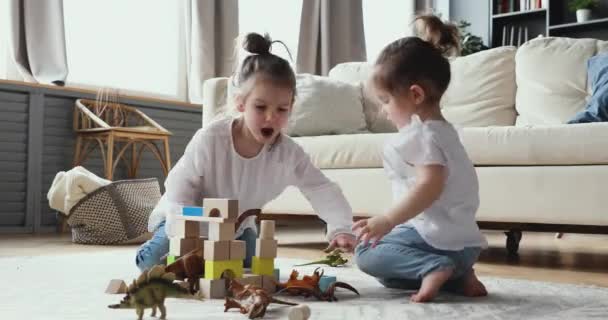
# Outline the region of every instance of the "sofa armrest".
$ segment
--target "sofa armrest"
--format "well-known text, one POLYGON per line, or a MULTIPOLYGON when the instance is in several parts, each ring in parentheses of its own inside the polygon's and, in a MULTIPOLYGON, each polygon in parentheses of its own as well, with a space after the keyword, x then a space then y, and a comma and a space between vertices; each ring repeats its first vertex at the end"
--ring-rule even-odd
POLYGON ((206 80, 203 84, 203 100, 202 125, 203 127, 214 119, 216 116, 226 104, 228 78, 224 77, 214 78, 206 80))

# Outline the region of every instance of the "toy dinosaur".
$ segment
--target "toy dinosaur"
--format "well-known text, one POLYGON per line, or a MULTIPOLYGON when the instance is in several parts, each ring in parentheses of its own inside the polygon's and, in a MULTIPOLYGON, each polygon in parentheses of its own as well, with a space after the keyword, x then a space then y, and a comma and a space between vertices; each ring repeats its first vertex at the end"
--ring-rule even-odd
POLYGON ((339 300, 335 296, 335 291, 336 287, 339 287, 347 289, 359 295, 359 293, 355 288, 344 282, 332 282, 324 292, 319 288, 319 281, 323 275, 323 271, 319 272, 319 268, 316 268, 312 276, 305 276, 301 279, 298 279, 299 274, 297 270, 293 270, 288 281, 284 283, 277 282, 277 286, 279 290, 277 293, 285 291, 292 295, 301 295, 305 297, 314 296, 319 300, 330 302, 339 300))
POLYGON ((176 275, 176 279, 181 280, 187 279, 190 293, 193 294, 200 290, 200 284, 199 280, 204 274, 204 266, 203 247, 191 251, 179 258, 173 263, 166 267, 166 271, 174 273, 176 275))
POLYGON ((336 267, 341 266, 347 263, 349 261, 343 257, 342 258, 342 253, 339 249, 335 249, 330 253, 323 259, 304 264, 296 265, 294 266, 302 266, 318 264, 324 264, 332 267, 336 267))
POLYGON ((232 279, 230 283, 229 290, 233 297, 225 297, 225 312, 232 308, 238 308, 242 314, 248 314, 249 319, 260 318, 264 316, 267 308, 270 303, 282 304, 294 306, 298 304, 279 300, 274 298, 262 288, 251 284, 243 285, 236 280, 232 279))
POLYGON ((152 317, 156 316, 156 307, 160 310, 161 314, 160 319, 166 319, 166 308, 163 301, 168 297, 179 298, 189 298, 198 299, 190 294, 188 290, 175 283, 175 274, 166 271, 164 266, 160 265, 156 265, 148 271, 144 271, 129 287, 126 295, 119 304, 112 304, 107 307, 117 309, 135 309, 139 320, 141 320, 145 309, 152 308, 152 317))

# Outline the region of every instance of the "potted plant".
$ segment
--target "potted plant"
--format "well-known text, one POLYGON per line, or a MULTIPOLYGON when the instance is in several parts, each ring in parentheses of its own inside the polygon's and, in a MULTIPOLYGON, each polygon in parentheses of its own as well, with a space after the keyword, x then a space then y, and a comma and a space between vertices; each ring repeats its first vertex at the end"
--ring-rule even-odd
POLYGON ((583 22, 591 20, 591 9, 597 6, 598 0, 570 0, 569 7, 571 11, 576 12, 577 22, 583 22))

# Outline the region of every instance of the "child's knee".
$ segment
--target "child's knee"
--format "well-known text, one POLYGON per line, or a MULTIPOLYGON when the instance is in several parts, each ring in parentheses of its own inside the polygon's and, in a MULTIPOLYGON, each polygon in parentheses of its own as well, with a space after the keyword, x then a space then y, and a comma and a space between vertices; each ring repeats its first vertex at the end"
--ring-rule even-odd
POLYGON ((378 255, 374 252, 369 251, 370 246, 365 246, 359 245, 355 250, 355 261, 359 269, 363 272, 373 276, 377 276, 381 274, 383 267, 379 262, 378 255))

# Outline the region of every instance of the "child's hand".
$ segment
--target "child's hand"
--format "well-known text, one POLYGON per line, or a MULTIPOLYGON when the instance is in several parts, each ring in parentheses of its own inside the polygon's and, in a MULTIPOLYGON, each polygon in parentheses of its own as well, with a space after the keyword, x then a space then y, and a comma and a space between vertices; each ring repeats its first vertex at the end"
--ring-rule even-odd
POLYGON ((375 247, 382 237, 383 237, 387 234, 393 229, 394 225, 386 216, 382 215, 383 216, 377 216, 367 219, 359 220, 353 225, 352 229, 356 234, 358 229, 360 229, 357 240, 359 241, 363 241, 366 246, 370 240, 373 240, 372 247, 375 247))
POLYGON ((337 248, 341 249, 344 252, 352 252, 356 244, 356 240, 354 236, 350 234, 341 233, 341 234, 336 235, 329 245, 323 252, 330 252, 337 248))

